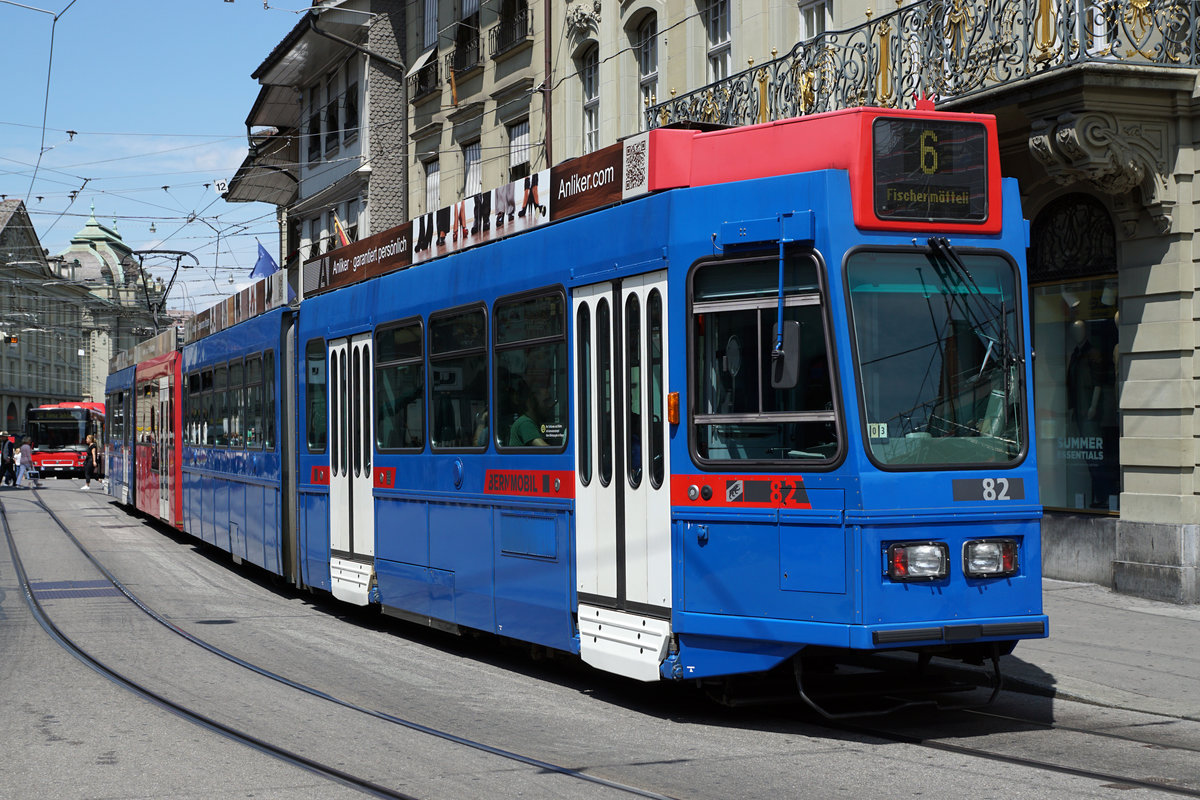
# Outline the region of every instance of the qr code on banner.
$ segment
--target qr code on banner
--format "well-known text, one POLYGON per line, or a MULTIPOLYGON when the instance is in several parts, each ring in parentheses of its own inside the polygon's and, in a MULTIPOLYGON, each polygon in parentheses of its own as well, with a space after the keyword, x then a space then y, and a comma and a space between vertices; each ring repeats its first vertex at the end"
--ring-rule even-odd
POLYGON ((625 165, 625 192, 643 187, 646 182, 648 140, 644 139, 631 143, 626 148, 624 153, 625 165))

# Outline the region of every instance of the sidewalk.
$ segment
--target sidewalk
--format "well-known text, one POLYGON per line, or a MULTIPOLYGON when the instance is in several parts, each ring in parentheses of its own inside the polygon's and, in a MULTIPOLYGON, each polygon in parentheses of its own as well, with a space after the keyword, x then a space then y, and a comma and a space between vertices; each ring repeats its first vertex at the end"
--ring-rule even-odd
POLYGON ((1006 684, 1013 689, 1131 710, 1200 720, 1200 606, 1169 604, 1116 594, 1098 585, 1044 580, 1044 609, 1050 619, 1049 639, 1023 641, 1001 664, 1006 684))

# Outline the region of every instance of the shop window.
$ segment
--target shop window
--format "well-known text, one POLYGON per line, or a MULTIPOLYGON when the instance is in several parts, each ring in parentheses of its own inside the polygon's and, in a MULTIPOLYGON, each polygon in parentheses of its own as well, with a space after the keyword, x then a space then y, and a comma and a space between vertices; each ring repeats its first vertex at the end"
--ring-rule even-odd
POLYGON ((1030 256, 1033 345, 1037 356, 1034 362, 1035 427, 1042 504, 1047 507, 1081 511, 1118 512, 1121 487, 1119 448, 1120 425, 1118 410, 1118 286, 1114 256, 1115 229, 1106 210, 1096 200, 1084 195, 1070 195, 1049 206, 1034 222, 1030 256))

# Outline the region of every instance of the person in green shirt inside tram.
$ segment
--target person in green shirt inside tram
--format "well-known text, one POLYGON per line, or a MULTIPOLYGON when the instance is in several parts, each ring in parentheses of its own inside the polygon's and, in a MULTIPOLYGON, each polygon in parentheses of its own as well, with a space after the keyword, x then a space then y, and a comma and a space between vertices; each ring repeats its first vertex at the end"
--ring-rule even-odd
POLYGON ((523 410, 510 427, 508 445, 511 447, 548 446, 548 442, 543 438, 542 424, 545 414, 545 405, 544 396, 547 391, 544 387, 532 392, 523 381, 518 388, 518 392, 524 401, 523 410))

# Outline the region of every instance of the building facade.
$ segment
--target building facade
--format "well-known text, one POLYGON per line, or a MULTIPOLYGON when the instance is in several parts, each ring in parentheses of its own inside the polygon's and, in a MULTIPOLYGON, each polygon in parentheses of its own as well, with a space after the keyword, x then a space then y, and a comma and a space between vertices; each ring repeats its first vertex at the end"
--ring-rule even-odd
POLYGON ((22 201, 11 198, 0 203, 0 395, 0 425, 13 434, 24 430, 27 410, 43 404, 79 400, 84 392, 84 363, 88 337, 85 324, 88 296, 74 281, 74 266, 47 258, 22 201))
POLYGON ((235 202, 262 201, 277 205, 281 232, 280 264, 294 277, 299 264, 344 244, 408 220, 405 72, 402 60, 403 22, 402 4, 396 0, 351 0, 347 2, 316 2, 252 74, 262 89, 246 120, 251 150, 223 198, 235 202))

